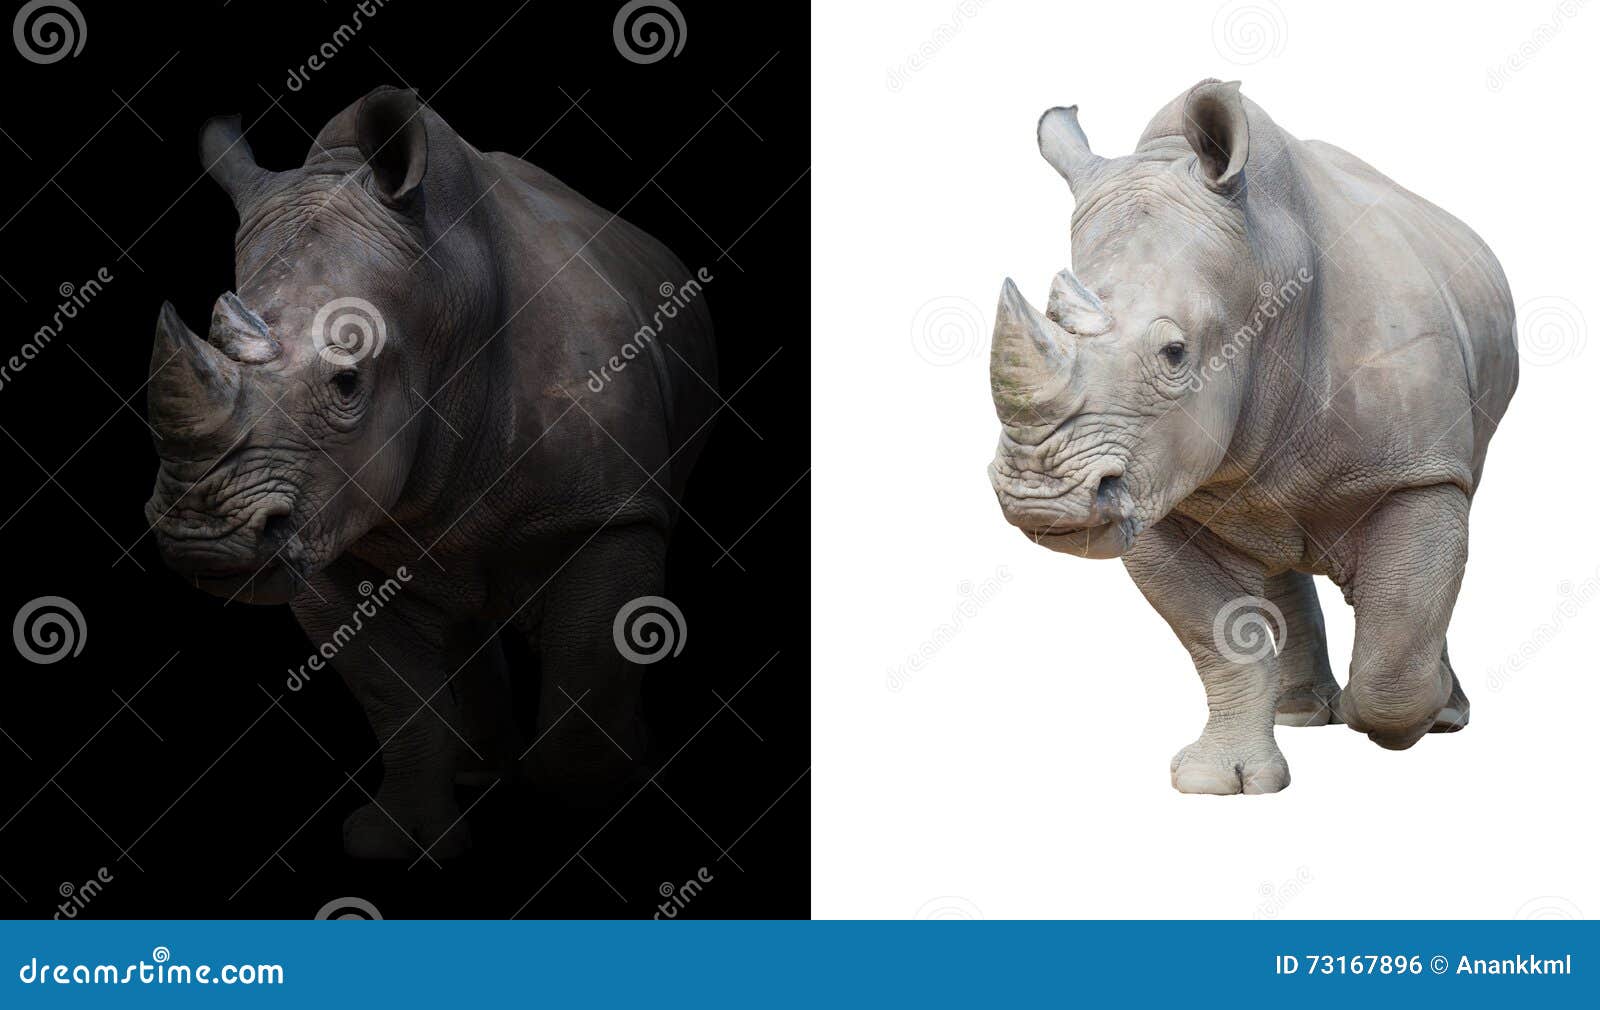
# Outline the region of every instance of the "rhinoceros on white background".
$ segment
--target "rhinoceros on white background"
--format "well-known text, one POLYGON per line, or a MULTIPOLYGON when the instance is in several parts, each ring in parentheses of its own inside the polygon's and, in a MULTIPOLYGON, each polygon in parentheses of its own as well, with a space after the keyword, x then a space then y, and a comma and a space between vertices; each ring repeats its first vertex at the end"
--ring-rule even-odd
POLYGON ((1001 292, 991 356, 992 394, 1003 430, 989 476, 1006 519, 1043 547, 1090 558, 1117 557, 1193 658, 1208 697, 1209 717, 1202 735, 1172 758, 1172 784, 1183 793, 1275 793, 1290 782, 1273 725, 1348 724, 1387 748, 1407 749, 1427 733, 1461 729, 1469 706, 1450 665, 1444 637, 1466 563, 1468 516, 1490 440, 1518 383, 1512 294, 1492 253, 1465 225, 1337 147, 1288 135, 1233 84, 1207 79, 1158 111, 1130 156, 1105 159, 1092 152, 1073 107, 1052 109, 1039 121, 1039 149, 1073 190, 1072 268, 1055 277, 1045 313, 1031 307, 1008 278, 1001 292), (1312 575, 1331 577, 1355 609, 1356 638, 1348 683, 1342 690, 1332 677, 1312 575))

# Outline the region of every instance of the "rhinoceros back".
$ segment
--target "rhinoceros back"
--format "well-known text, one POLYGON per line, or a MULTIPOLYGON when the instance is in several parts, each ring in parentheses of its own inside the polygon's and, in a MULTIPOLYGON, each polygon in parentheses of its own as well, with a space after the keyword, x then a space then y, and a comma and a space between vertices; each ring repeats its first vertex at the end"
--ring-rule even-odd
MULTIPOLYGON (((641 371, 651 375, 647 385, 660 416, 648 419, 640 415, 651 405, 638 401, 626 407, 627 418, 599 418, 625 442, 637 423, 656 423, 665 431, 668 485, 678 497, 706 434, 715 402, 711 389, 718 380, 711 319, 703 284, 665 245, 611 211, 602 208, 544 170, 503 152, 485 154, 512 184, 512 219, 523 232, 522 241, 538 247, 545 260, 529 291, 537 293, 528 312, 570 299, 604 307, 603 316, 589 318, 593 331, 569 334, 569 360, 561 369, 576 380, 631 341, 642 344, 642 353, 627 363, 623 381, 637 390, 641 371), (635 338, 647 326, 654 335, 641 342, 635 338)), ((614 409, 614 397, 601 397, 588 404, 591 411, 614 409)), ((644 464, 647 459, 635 445, 629 449, 644 464)), ((535 376, 530 381, 542 386, 548 377, 535 376)))
MULTIPOLYGON (((1342 316, 1391 324, 1331 329, 1330 339, 1359 343, 1353 361, 1372 362, 1400 352, 1408 343, 1432 337, 1449 337, 1459 356, 1459 373, 1415 375, 1418 386, 1448 387, 1455 379, 1464 387, 1460 404, 1451 404, 1450 414, 1471 437, 1472 486, 1480 479, 1488 443, 1514 392, 1518 381, 1514 307, 1508 283, 1495 256, 1479 236, 1454 216, 1396 183, 1354 155, 1326 142, 1308 141, 1299 145, 1306 155, 1298 160, 1319 212, 1313 231, 1328 273, 1346 289, 1336 292, 1335 306, 1365 298, 1374 304, 1367 312, 1344 310, 1342 316)), ((1362 382, 1358 374, 1339 381, 1362 382)))

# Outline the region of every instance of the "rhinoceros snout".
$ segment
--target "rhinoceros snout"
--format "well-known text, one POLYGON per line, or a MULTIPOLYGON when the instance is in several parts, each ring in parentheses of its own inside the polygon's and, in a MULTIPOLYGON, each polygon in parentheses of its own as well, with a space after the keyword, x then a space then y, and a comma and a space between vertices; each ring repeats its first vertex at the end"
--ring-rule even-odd
POLYGON ((999 462, 991 468, 991 475, 999 503, 1008 522, 1034 537, 1061 536, 1122 522, 1131 514, 1121 471, 1104 471, 1078 483, 1037 473, 1008 474, 999 462))
POLYGON ((239 523, 219 528, 178 514, 156 519, 155 532, 158 549, 164 563, 175 572, 207 590, 230 598, 248 589, 247 596, 257 602, 281 602, 290 595, 304 568, 304 549, 296 533, 290 502, 274 497, 257 505, 239 523))

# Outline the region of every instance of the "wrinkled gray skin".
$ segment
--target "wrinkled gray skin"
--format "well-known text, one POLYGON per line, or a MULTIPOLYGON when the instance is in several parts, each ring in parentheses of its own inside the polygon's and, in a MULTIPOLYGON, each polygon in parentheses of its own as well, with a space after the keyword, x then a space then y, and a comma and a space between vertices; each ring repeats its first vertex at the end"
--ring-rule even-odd
MULTIPOLYGON (((254 603, 289 603, 314 648, 337 639, 340 625, 363 624, 332 659, 382 743, 383 785, 344 825, 347 851, 364 857, 450 856, 467 843, 452 789, 459 775, 498 775, 520 759, 537 781, 594 803, 628 777, 643 752, 638 716, 639 671, 613 646, 612 621, 625 601, 661 592, 667 535, 711 410, 715 372, 710 319, 696 298, 598 394, 585 381, 655 313, 663 282, 681 287, 691 275, 662 245, 535 167, 503 153, 478 153, 410 92, 380 88, 336 117, 320 132, 303 168, 271 173, 257 166, 235 119, 213 120, 202 134, 201 156, 240 212, 235 264, 241 290, 222 296, 202 341, 165 305, 158 327, 148 402, 162 464, 146 511, 167 564, 211 593, 254 603), (346 296, 370 301, 387 324, 382 352, 356 360, 320 354, 311 327, 319 307, 346 296), (494 631, 509 619, 542 660, 536 742, 517 740, 510 720, 505 660, 494 631), (358 616, 365 583, 381 585, 404 565, 411 578, 372 616, 358 616)), ((332 336, 336 351, 360 340, 354 329, 332 336)))
POLYGON ((989 475, 1005 516, 1031 539, 1063 554, 1118 558, 1194 659, 1208 698, 1209 717, 1202 735, 1171 760, 1172 784, 1183 793, 1274 793, 1290 781, 1273 726, 1343 722, 1394 750, 1467 723, 1468 705, 1445 654, 1445 632, 1466 562, 1468 513, 1490 439, 1518 382, 1512 299, 1496 260, 1467 227, 1338 148, 1289 136, 1232 84, 1206 80, 1157 113, 1131 156, 1106 160, 1092 153, 1073 109, 1052 109, 1040 121, 1040 149, 1074 193, 1071 270, 1057 275, 1044 315, 1027 304, 1009 279, 1002 290, 993 343, 992 387, 1003 434, 989 475), (1356 637, 1348 685, 1341 690, 1331 676, 1312 574, 1334 579, 1355 609, 1356 637))

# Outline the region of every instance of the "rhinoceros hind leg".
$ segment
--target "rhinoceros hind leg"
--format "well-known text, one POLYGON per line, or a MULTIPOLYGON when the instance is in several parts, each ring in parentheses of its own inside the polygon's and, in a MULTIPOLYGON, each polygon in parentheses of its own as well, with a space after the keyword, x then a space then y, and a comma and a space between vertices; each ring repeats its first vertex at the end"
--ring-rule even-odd
POLYGON ((1328 660, 1324 624, 1312 577, 1303 572, 1289 571, 1266 579, 1264 595, 1278 607, 1283 617, 1283 640, 1277 643, 1280 691, 1275 714, 1275 724, 1291 726, 1320 726, 1335 721, 1334 699, 1339 691, 1328 660))
POLYGON ((458 630, 445 667, 455 671, 447 689, 455 699, 460 718, 455 785, 486 790, 496 781, 514 778, 517 768, 517 758, 524 746, 514 718, 507 660, 494 621, 473 621, 458 630))
POLYGON ((1340 724, 1335 709, 1338 688, 1336 684, 1331 691, 1311 691, 1286 695, 1280 698, 1275 715, 1276 725, 1296 727, 1308 727, 1340 724))

